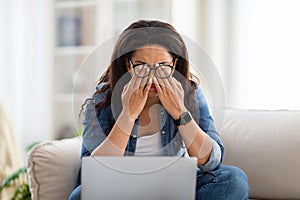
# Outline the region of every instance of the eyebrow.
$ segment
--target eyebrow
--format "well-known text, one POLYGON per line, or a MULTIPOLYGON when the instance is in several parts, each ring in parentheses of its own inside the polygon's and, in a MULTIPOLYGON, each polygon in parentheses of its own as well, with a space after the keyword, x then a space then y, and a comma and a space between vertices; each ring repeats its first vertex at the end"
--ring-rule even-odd
MULTIPOLYGON (((145 62, 140 60, 133 61, 136 63, 145 64, 149 64, 145 62)), ((170 62, 168 61, 164 61, 156 63, 160 65, 163 64, 167 64, 170 62)))

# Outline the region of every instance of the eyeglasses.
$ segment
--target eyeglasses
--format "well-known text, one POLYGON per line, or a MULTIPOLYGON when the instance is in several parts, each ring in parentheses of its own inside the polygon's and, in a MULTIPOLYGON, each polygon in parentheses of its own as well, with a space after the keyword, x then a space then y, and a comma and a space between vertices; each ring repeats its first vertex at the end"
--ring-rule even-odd
POLYGON ((154 70, 157 77, 163 79, 170 77, 175 66, 163 64, 155 64, 154 66, 146 63, 138 64, 133 64, 131 60, 129 58, 129 62, 131 66, 132 66, 137 77, 142 78, 146 77, 147 76, 150 74, 151 70, 154 70))

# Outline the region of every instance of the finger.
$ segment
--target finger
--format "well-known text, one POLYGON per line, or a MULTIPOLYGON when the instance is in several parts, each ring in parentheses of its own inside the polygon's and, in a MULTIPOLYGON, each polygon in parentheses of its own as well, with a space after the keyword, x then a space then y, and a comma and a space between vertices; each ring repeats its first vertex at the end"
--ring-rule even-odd
POLYGON ((144 95, 144 91, 147 85, 148 77, 143 77, 145 78, 140 78, 141 80, 140 84, 136 91, 138 95, 142 98, 144 95))
POLYGON ((144 91, 144 96, 148 95, 150 89, 153 81, 152 82, 152 78, 150 77, 148 82, 144 91))
MULTIPOLYGON (((142 80, 145 78, 142 78, 138 77, 134 72, 135 78, 136 76, 136 81, 134 87, 136 88, 140 88, 141 86, 142 80)), ((139 74, 142 76, 145 74, 147 69, 145 68, 143 68, 139 70, 138 73, 139 74)), ((137 68, 136 70, 138 70, 137 68)))
POLYGON ((125 85, 123 89, 123 92, 129 92, 129 90, 131 94, 133 90, 134 80, 132 77, 131 80, 126 84, 125 85))
POLYGON ((163 92, 165 92, 165 89, 166 87, 162 79, 160 78, 156 78, 156 80, 162 91, 163 92))
POLYGON ((121 93, 127 92, 128 88, 130 84, 130 80, 128 83, 124 85, 123 92, 121 93))
POLYGON ((167 78, 167 80, 171 88, 175 88, 174 89, 178 87, 174 80, 174 78, 170 76, 170 77, 167 78))
POLYGON ((128 93, 132 94, 135 90, 134 85, 133 87, 134 83, 134 80, 132 80, 128 86, 127 89, 128 93))
POLYGON ((145 76, 147 77, 142 78, 140 85, 140 88, 143 89, 144 89, 146 85, 150 80, 149 76, 145 76))
POLYGON ((163 94, 163 92, 161 86, 160 86, 156 77, 154 77, 153 82, 155 86, 156 90, 159 95, 163 94))
POLYGON ((165 79, 168 81, 168 85, 172 88, 175 88, 176 84, 174 82, 173 78, 168 71, 163 71, 165 77, 169 77, 165 79))
MULTIPOLYGON (((162 79, 163 82, 165 87, 167 88, 165 89, 172 90, 173 89, 169 81, 169 78, 162 79)), ((175 89, 175 88, 174 87, 174 89, 175 89)))
MULTIPOLYGON (((168 78, 165 78, 161 79, 163 83, 163 84, 166 88, 164 89, 171 89, 172 88, 168 80, 168 78)), ((157 73, 162 77, 167 77, 167 75, 168 75, 166 71, 162 70, 161 70, 157 73)))
POLYGON ((178 87, 183 90, 183 88, 181 82, 180 83, 177 79, 176 81, 176 78, 172 77, 173 81, 176 85, 178 87))
POLYGON ((131 67, 128 71, 131 75, 131 77, 129 87, 131 89, 133 89, 136 83, 137 79, 136 75, 135 77, 134 69, 132 68, 131 67))

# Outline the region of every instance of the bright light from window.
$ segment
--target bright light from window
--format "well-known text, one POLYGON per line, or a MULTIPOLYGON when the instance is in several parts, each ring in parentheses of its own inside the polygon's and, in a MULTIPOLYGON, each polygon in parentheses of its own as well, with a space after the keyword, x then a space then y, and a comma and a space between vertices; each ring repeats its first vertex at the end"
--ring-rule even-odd
POLYGON ((240 81, 241 88, 240 91, 243 96, 240 100, 242 101, 243 107, 259 109, 300 109, 300 95, 299 91, 300 83, 300 28, 299 24, 300 14, 300 1, 296 0, 280 0, 276 1, 272 0, 248 0, 247 7, 248 12, 245 18, 244 25, 240 24, 244 29, 244 38, 239 42, 243 43, 242 48, 239 48, 242 58, 239 57, 241 66, 235 66, 243 68, 238 70, 242 74, 236 74, 243 77, 240 81))

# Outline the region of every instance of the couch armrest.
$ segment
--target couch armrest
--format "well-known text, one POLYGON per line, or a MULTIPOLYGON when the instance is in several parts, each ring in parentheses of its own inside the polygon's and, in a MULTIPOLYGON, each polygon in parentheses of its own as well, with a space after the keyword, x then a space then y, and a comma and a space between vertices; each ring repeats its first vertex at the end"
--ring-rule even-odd
POLYGON ((28 153, 27 160, 28 174, 29 184, 32 200, 60 199, 67 199, 72 190, 74 189, 80 165, 80 160, 81 138, 72 138, 68 139, 53 141, 49 141, 43 142, 37 145, 28 153))

